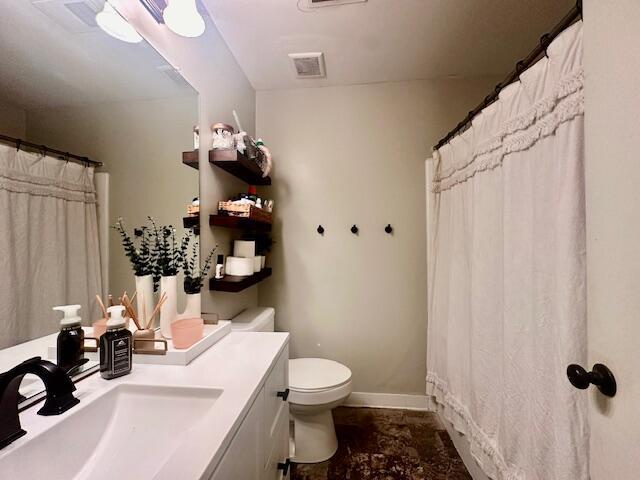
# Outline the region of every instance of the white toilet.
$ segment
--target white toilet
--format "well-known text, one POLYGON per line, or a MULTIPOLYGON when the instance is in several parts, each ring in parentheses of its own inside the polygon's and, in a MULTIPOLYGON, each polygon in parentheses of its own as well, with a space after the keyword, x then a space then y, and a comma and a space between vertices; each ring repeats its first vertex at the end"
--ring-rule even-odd
POLYGON ((299 463, 315 463, 325 461, 334 455, 338 446, 332 414, 332 410, 343 403, 352 391, 351 372, 349 368, 332 360, 317 358, 299 358, 289 360, 289 395, 290 411, 294 424, 295 450, 292 461, 299 463))
MULTIPOLYGON (((288 399, 293 425, 294 446, 291 461, 298 463, 315 463, 325 461, 334 455, 338 447, 331 410, 343 403, 352 391, 351 372, 349 368, 332 360, 317 358, 299 358, 289 360, 289 395, 288 399)), ((258 307, 246 310, 232 320, 232 330, 237 331, 274 331, 274 320, 275 312, 273 308, 258 307)))

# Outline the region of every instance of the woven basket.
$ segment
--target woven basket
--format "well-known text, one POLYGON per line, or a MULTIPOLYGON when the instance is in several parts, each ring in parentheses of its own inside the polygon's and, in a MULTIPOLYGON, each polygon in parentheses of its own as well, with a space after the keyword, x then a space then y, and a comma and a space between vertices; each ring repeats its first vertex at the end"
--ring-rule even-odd
POLYGON ((235 204, 231 202, 219 202, 219 214, 224 215, 247 218, 264 223, 272 223, 272 214, 264 210, 248 204, 235 204))

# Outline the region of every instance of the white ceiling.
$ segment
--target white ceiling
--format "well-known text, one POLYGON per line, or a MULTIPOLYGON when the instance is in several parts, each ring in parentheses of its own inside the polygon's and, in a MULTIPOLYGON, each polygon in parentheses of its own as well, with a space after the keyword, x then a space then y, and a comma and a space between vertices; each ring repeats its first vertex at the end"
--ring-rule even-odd
POLYGON ((458 76, 504 75, 512 69, 518 59, 526 55, 538 41, 540 36, 551 29, 575 4, 575 0, 369 0, 365 3, 318 8, 303 12, 307 0, 202 0, 216 25, 256 90, 365 83, 458 76), (288 53, 315 51, 325 52, 327 79, 296 79, 288 53))
MULTIPOLYGON (((73 32, 33 5, 61 7, 53 10, 60 13, 69 24, 76 22, 75 17, 62 5, 72 0, 2 0, 0 11, 0 99, 27 110, 32 109, 96 103, 158 98, 196 94, 188 85, 179 85, 157 68, 169 68, 164 59, 147 43, 131 44, 125 43, 108 36, 96 26, 92 28, 86 27, 73 32)), ((87 0, 94 9, 102 6, 104 0, 87 0)))

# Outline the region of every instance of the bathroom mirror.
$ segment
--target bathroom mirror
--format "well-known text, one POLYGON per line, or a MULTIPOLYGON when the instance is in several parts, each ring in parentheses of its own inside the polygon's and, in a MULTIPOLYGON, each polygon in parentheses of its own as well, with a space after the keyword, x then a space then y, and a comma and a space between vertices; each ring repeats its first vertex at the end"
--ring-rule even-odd
MULTIPOLYGON (((0 136, 23 140, 23 144, 0 139, 0 274, 4 281, 0 291, 0 373, 35 355, 55 361, 55 344, 62 314, 51 310, 56 305, 79 304, 83 327, 103 316, 95 296, 100 295, 107 304, 109 293, 117 300, 125 290, 131 296, 136 288, 131 263, 125 255, 118 232, 112 227, 120 216, 131 235, 135 227, 148 224, 147 216, 153 217, 158 225, 173 225, 180 238, 188 206, 198 194, 198 170, 182 164, 182 152, 194 150, 193 128, 198 122, 197 93, 173 66, 144 41, 129 44, 107 35, 95 22, 95 13, 102 8, 103 1, 70 2, 56 1, 16 1, 3 4, 0 19, 0 136), (103 163, 99 168, 78 160, 76 156, 103 163), (52 149, 71 155, 53 154, 52 149), (48 147, 27 146, 25 142, 48 147)), ((42 389, 39 380, 25 378, 22 392, 26 397, 42 389)))

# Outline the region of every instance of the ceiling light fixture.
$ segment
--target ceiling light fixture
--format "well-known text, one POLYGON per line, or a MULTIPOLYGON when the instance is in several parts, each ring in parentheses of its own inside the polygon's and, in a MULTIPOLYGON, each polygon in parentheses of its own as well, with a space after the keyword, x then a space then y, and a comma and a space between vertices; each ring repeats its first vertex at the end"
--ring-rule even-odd
POLYGON ((205 23, 203 18, 198 11, 196 5, 196 0, 170 0, 163 13, 164 21, 168 28, 177 34, 186 37, 199 37, 205 30, 205 23))
POLYGON ((99 27, 105 32, 111 36, 122 41, 130 43, 140 43, 143 39, 128 21, 118 13, 108 1, 105 1, 103 10, 96 14, 95 20, 99 27))

